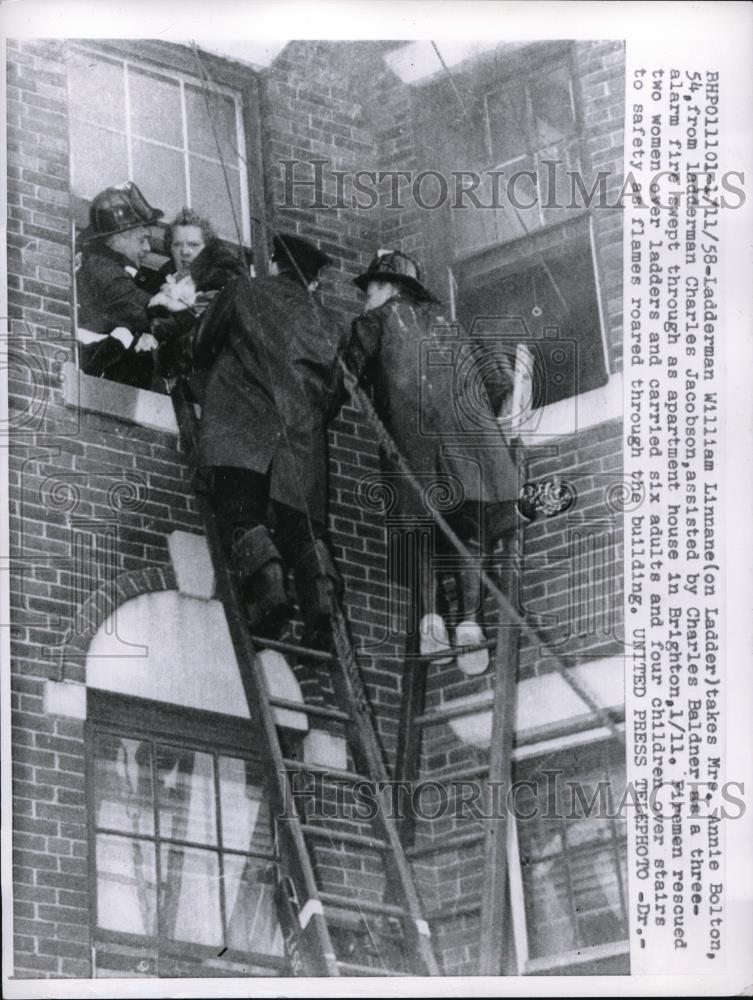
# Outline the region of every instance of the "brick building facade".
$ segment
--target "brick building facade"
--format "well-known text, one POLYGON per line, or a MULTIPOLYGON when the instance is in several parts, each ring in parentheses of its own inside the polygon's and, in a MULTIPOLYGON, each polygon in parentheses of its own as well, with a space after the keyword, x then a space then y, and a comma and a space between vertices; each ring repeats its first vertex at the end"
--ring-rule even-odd
MULTIPOLYGON (((549 644, 522 643, 516 768, 523 778, 548 765, 591 784, 599 773, 625 780, 620 751, 558 684, 547 657, 552 649, 583 677, 618 721, 623 702, 621 648, 621 520, 627 499, 621 476, 622 217, 619 209, 476 210, 441 204, 437 175, 492 167, 532 171, 540 195, 548 158, 582 173, 588 191, 601 170, 611 198, 619 191, 622 168, 624 49, 616 41, 495 46, 445 71, 411 75, 411 46, 370 42, 291 42, 264 71, 168 42, 8 43, 8 248, 14 821, 14 976, 53 977, 286 974, 287 968, 269 904, 273 846, 237 679, 210 589, 193 579, 201 523, 168 397, 84 376, 75 365, 74 231, 82 202, 129 171, 154 205, 163 197, 198 203, 200 178, 227 238, 254 245, 257 271, 266 266, 268 226, 314 238, 337 262, 325 277, 324 300, 350 318, 361 309, 352 281, 379 247, 399 247, 420 260, 437 295, 473 312, 494 280, 515 300, 516 316, 547 317, 555 285, 581 323, 563 330, 562 323, 504 333, 510 343, 529 342, 551 371, 560 351, 569 384, 550 401, 541 395, 520 434, 521 482, 558 475, 575 500, 564 513, 521 527, 516 545, 524 567, 520 601, 549 644), (233 233, 201 95, 208 87, 229 117, 221 120, 241 232, 233 233), (149 88, 182 101, 183 139, 150 134, 149 88), (193 804, 178 801, 186 772, 217 789, 213 817, 199 830, 193 804), (197 928, 181 890, 168 889, 175 852, 164 840, 181 842, 177 884, 215 899, 197 928), (251 826, 253 845, 228 842, 230 817, 251 826), (394 171, 427 172, 420 188, 393 187, 394 171), (99 106, 86 91, 84 66, 106 91, 99 106), (253 821, 229 799, 245 790, 244 803, 257 802, 253 821), (361 170, 373 195, 354 196, 354 176, 361 170), (184 190, 170 178, 173 162, 185 168, 184 190), (130 790, 117 801, 111 787, 115 773, 130 790)), ((567 828, 518 829, 511 843, 511 937, 502 945, 509 973, 622 972, 628 968, 623 829, 573 817, 567 828)), ((359 500, 359 483, 378 468, 376 437, 357 408, 346 405, 331 431, 330 527, 366 686, 388 765, 394 764, 400 710, 403 637, 392 625, 405 611, 405 595, 390 593, 386 571, 390 513, 359 500)), ((414 862, 442 970, 471 976, 477 969, 478 913, 471 904, 483 877, 479 853, 458 849, 414 862)), ((468 731, 459 723, 434 726, 422 744, 421 777, 434 779, 488 756, 488 713, 480 709, 468 731)), ((325 881, 376 899, 384 887, 376 865, 334 847, 318 852, 325 881)), ((483 697, 490 678, 466 678, 452 663, 429 672, 429 706, 483 697)), ((471 821, 443 816, 418 823, 418 844, 471 821)), ((296 677, 306 698, 327 697, 322 671, 296 677)), ((316 735, 309 731, 304 752, 315 755, 316 735)))

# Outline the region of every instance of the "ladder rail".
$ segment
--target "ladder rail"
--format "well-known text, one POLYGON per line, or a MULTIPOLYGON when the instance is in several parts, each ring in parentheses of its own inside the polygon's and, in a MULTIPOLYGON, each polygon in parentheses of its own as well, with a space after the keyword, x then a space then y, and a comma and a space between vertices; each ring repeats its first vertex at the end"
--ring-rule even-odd
MULTIPOLYGON (((340 976, 340 972, 323 913, 323 906, 298 816, 294 810, 283 757, 272 709, 269 704, 265 680, 257 659, 257 653, 246 624, 242 607, 232 575, 224 556, 212 509, 206 496, 198 490, 196 496, 203 519, 218 590, 224 609, 252 722, 257 730, 263 734, 261 749, 266 765, 267 790, 272 808, 277 815, 284 818, 276 824, 281 858, 298 894, 302 913, 305 906, 307 922, 295 936, 301 939, 298 943, 303 955, 294 963, 304 975, 340 976)), ((178 381, 172 388, 171 395, 182 441, 193 464, 196 452, 196 417, 182 381, 178 381)), ((293 942, 288 938, 288 946, 294 948, 293 942)))
MULTIPOLYGON (((252 720, 264 735, 262 747, 269 771, 268 788, 272 805, 282 819, 277 825, 281 860, 306 910, 306 925, 297 935, 304 957, 293 968, 303 975, 339 976, 344 963, 337 961, 323 910, 327 894, 319 890, 304 834, 312 834, 296 811, 287 772, 314 769, 285 758, 280 745, 273 711, 275 699, 270 697, 258 660, 254 638, 249 631, 232 573, 225 558, 211 505, 206 495, 197 490, 197 499, 203 518, 219 594, 224 607, 252 720)), ((353 709, 345 718, 334 710, 320 713, 335 716, 345 725, 356 766, 364 775, 345 771, 343 777, 367 777, 373 784, 377 805, 375 820, 382 844, 387 887, 398 897, 399 904, 357 904, 373 912, 389 912, 401 918, 408 955, 418 957, 425 975, 441 974, 431 945, 429 925, 423 915, 418 891, 392 815, 393 802, 381 747, 371 717, 371 711, 343 610, 332 596, 332 618, 335 655, 307 650, 291 643, 271 642, 265 645, 304 655, 314 652, 315 658, 333 663, 332 681, 339 703, 353 709)), ((170 391, 180 432, 191 462, 195 464, 197 419, 180 378, 170 391)), ((305 712, 307 707, 297 705, 296 709, 305 712)))
POLYGON ((432 946, 429 924, 425 918, 411 867, 406 857, 397 825, 393 819, 394 799, 391 790, 392 784, 384 763, 382 752, 358 669, 346 619, 338 603, 333 598, 333 636, 337 654, 336 659, 341 668, 335 671, 334 679, 336 690, 345 704, 354 704, 360 709, 349 729, 351 748, 357 769, 365 771, 373 779, 376 804, 374 822, 389 848, 383 855, 388 883, 401 899, 403 906, 403 931, 407 946, 419 957, 428 976, 441 975, 432 946))
MULTIPOLYGON (((507 806, 500 808, 494 799, 494 788, 510 789, 512 785, 512 758, 517 710, 520 629, 505 632, 497 629, 497 643, 494 653, 494 676, 489 773, 487 786, 487 814, 492 818, 485 830, 483 867, 484 875, 481 905, 479 956, 479 975, 498 976, 504 974, 505 938, 509 913, 508 866, 507 847, 510 821, 507 806)), ((518 576, 518 565, 508 567, 502 589, 511 595, 518 576)))

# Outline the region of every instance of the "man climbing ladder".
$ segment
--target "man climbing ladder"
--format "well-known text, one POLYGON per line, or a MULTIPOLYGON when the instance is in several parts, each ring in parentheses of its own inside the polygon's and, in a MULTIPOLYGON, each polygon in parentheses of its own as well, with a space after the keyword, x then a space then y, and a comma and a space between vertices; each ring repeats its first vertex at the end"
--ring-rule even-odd
POLYGON ((253 280, 243 276, 228 284, 213 303, 198 329, 193 352, 195 365, 209 369, 201 423, 198 463, 204 472, 226 550, 240 582, 247 605, 250 626, 257 634, 275 638, 293 611, 286 587, 288 569, 292 570, 308 643, 321 643, 329 627, 329 593, 340 589, 340 578, 327 546, 327 421, 330 411, 338 319, 310 296, 320 270, 332 261, 312 243, 295 236, 275 235, 271 275, 253 280))

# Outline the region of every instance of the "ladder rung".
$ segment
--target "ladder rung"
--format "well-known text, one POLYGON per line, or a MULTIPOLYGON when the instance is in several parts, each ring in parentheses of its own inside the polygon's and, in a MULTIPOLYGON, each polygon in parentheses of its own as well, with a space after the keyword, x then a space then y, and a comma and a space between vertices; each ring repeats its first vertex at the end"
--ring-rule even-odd
POLYGON ((252 641, 259 651, 261 651, 266 648, 278 651, 292 653, 306 658, 329 662, 334 662, 334 654, 327 652, 303 646, 295 643, 268 639, 255 635, 251 635, 252 641))
POLYGON ((373 967, 365 965, 338 960, 337 965, 341 971, 354 976, 395 976, 408 977, 416 974, 403 970, 397 970, 386 968, 373 967))
POLYGON ((490 709, 493 703, 493 692, 490 691, 485 699, 461 705, 457 705, 425 713, 416 717, 415 726, 428 726, 490 709))
POLYGON ((406 911, 398 905, 360 899, 356 895, 344 896, 334 893, 320 892, 319 895, 323 905, 359 911, 365 911, 404 918, 407 916, 406 911))
POLYGON ((331 830, 325 827, 301 823, 301 829, 304 834, 325 839, 329 839, 377 850, 389 850, 390 846, 387 841, 377 838, 340 830, 331 830))
POLYGON ((427 663, 429 663, 449 657, 455 658, 468 653, 491 649, 495 647, 497 643, 497 639, 489 639, 477 644, 454 647, 452 647, 425 654, 418 653, 417 658, 427 663))
POLYGON ((309 772, 315 774, 320 774, 327 777, 349 782, 372 783, 372 779, 365 775, 355 772, 330 768, 325 766, 287 758, 283 758, 283 762, 286 767, 301 772, 309 772))
POLYGON ((318 706, 307 704, 270 696, 268 699, 269 704, 276 708, 289 709, 295 711, 301 712, 310 716, 335 720, 342 722, 350 722, 350 716, 341 710, 322 706, 318 706))
POLYGON ((461 836, 450 836, 437 838, 434 842, 406 848, 405 853, 409 858, 414 859, 440 852, 472 846, 483 841, 485 834, 481 832, 465 834, 461 836))
POLYGON ((427 918, 429 922, 433 922, 448 919, 474 914, 481 910, 481 900, 474 902, 470 902, 459 905, 450 905, 438 908, 428 913, 427 918))

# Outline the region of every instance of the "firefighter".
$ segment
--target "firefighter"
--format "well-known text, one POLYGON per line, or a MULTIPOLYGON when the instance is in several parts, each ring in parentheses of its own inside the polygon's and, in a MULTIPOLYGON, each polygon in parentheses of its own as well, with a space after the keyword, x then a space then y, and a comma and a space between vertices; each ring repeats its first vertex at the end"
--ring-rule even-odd
MULTIPOLYGON (((456 558, 458 615, 453 637, 457 646, 478 644, 484 637, 477 618, 481 605, 481 568, 484 556, 516 525, 517 468, 495 417, 512 386, 513 376, 509 363, 459 334, 458 325, 448 323, 437 300, 422 283, 418 266, 412 258, 398 251, 380 253, 354 282, 366 294, 365 313, 355 320, 340 350, 347 366, 370 390, 374 406, 412 475, 408 476, 384 446, 381 451, 381 465, 397 497, 393 513, 415 527, 440 511, 464 544, 468 554, 456 558)), ((419 594, 421 651, 428 654, 449 647, 446 623, 438 612, 437 577, 416 568, 419 594)), ((483 651, 459 657, 459 665, 468 673, 480 673, 487 667, 489 654, 483 651)), ((453 555, 439 530, 434 537, 434 555, 453 555)))
POLYGON ((199 324, 193 346, 194 364, 209 369, 201 422, 199 453, 224 545, 243 589, 252 630, 268 637, 277 635, 293 609, 286 588, 286 570, 291 570, 306 629, 305 641, 320 645, 328 638, 332 594, 340 592, 340 578, 327 544, 327 422, 332 410, 336 350, 340 333, 336 318, 313 297, 319 272, 332 259, 307 240, 291 235, 275 236, 270 275, 252 280, 246 276, 231 280, 215 298, 199 324))
POLYGON ((85 373, 142 388, 151 388, 154 370, 153 352, 158 343, 151 331, 150 301, 153 295, 140 284, 140 268, 150 249, 149 239, 150 227, 162 217, 162 211, 152 208, 134 183, 128 182, 104 190, 94 197, 90 206, 90 225, 77 237, 83 256, 76 277, 79 312, 78 321, 81 367, 85 373))

